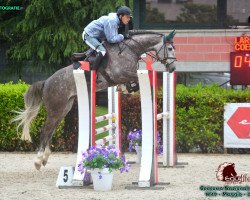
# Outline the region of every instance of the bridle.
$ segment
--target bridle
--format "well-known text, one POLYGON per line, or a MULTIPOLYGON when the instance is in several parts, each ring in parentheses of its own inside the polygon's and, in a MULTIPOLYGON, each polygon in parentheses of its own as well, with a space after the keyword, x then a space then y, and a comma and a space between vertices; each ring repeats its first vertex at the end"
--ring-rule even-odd
POLYGON ((163 55, 164 55, 163 59, 159 60, 161 59, 158 60, 163 64, 166 64, 166 61, 169 59, 173 59, 173 61, 171 63, 177 60, 176 57, 170 57, 168 56, 168 51, 170 51, 171 51, 176 48, 173 46, 173 42, 171 41, 167 41, 165 38, 164 36, 163 40, 163 44, 156 54, 157 54, 158 59, 159 57, 158 55, 162 48, 164 48, 164 52, 163 55), (173 47, 167 47, 167 44, 169 44, 173 47), (167 52, 167 48, 168 50, 167 52))
MULTIPOLYGON (((165 37, 163 37, 163 44, 159 50, 155 52, 157 53, 155 54, 154 54, 150 52, 145 52, 147 55, 151 57, 153 61, 157 61, 161 62, 161 63, 166 65, 166 67, 167 67, 177 60, 176 57, 170 57, 168 54, 168 50, 171 51, 173 47, 174 50, 173 42, 167 41, 166 42, 165 37), (161 59, 160 60, 159 53, 162 49, 162 47, 164 52, 163 55, 165 56, 161 59), (172 48, 167 50, 167 44, 171 44, 172 48), (167 63, 168 58, 174 60, 169 63, 167 63)), ((142 52, 144 48, 143 47, 139 42, 132 38, 130 38, 128 42, 123 41, 122 43, 125 45, 139 57, 137 58, 144 60, 141 57, 141 53, 136 52, 129 44, 129 43, 131 40, 135 42, 138 46, 141 51, 142 52)), ((121 49, 120 47, 120 51, 119 54, 126 48, 121 49)))

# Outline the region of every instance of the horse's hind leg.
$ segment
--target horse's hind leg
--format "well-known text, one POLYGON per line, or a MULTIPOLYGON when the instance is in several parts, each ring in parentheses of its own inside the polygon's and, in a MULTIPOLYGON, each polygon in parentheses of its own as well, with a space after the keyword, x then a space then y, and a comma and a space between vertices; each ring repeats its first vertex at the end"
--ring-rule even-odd
POLYGON ((73 104, 74 100, 74 97, 67 102, 66 108, 64 108, 62 112, 60 112, 57 110, 56 114, 48 114, 46 121, 41 133, 40 138, 40 147, 38 152, 37 157, 34 163, 37 170, 41 169, 41 165, 46 165, 50 154, 51 154, 50 147, 53 134, 54 131, 58 125, 61 121, 63 117, 65 117, 70 110, 73 104))
POLYGON ((37 170, 39 170, 42 164, 45 165, 47 162, 48 158, 50 154, 50 148, 49 148, 54 130, 61 121, 62 117, 56 119, 55 116, 48 116, 46 120, 45 124, 42 130, 40 137, 40 141, 41 141, 39 150, 37 156, 37 157, 34 163, 37 170))

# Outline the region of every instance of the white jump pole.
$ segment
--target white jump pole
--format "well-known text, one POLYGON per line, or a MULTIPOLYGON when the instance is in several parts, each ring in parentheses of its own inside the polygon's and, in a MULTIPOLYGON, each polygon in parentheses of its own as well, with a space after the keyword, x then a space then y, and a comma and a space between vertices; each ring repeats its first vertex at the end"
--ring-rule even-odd
POLYGON ((140 187, 149 187, 155 185, 155 183, 159 180, 154 180, 158 178, 156 172, 157 169, 155 160, 154 158, 158 155, 153 155, 155 154, 154 147, 154 120, 155 118, 154 113, 153 96, 153 92, 151 88, 148 70, 138 70, 137 72, 138 76, 140 89, 141 107, 142 129, 142 153, 140 171, 138 185, 140 187))
MULTIPOLYGON (((78 170, 78 165, 82 158, 82 152, 89 148, 89 146, 104 145, 108 141, 115 141, 116 148, 121 152, 121 113, 120 92, 116 91, 116 87, 112 87, 108 89, 109 105, 109 113, 103 116, 96 117, 96 71, 91 71, 91 78, 90 89, 88 87, 85 75, 85 70, 77 69, 79 70, 73 70, 77 93, 78 103, 78 111, 79 121, 77 159, 74 172, 73 177, 71 184, 73 186, 83 186, 83 182, 84 174, 81 174, 78 170), (96 134, 103 132, 109 130, 110 134, 106 137, 100 140, 101 141, 96 141, 96 134), (96 129, 96 123, 109 119, 110 124, 106 126, 96 129)), ((60 187, 61 182, 58 182, 58 186, 60 187)), ((115 142, 109 142, 113 144, 115 142)), ((85 69, 88 71, 90 69, 85 69)))
POLYGON ((176 154, 175 131, 175 91, 176 73, 163 72, 163 112, 158 114, 157 111, 157 75, 156 71, 152 70, 152 88, 150 84, 149 71, 147 70, 138 70, 137 72, 139 81, 140 89, 141 106, 142 118, 142 153, 140 173, 139 177, 138 186, 141 187, 150 187, 158 183, 158 169, 157 134, 157 120, 163 119, 163 166, 175 166, 177 158, 176 154))
POLYGON ((163 116, 163 166, 172 167, 176 165, 177 164, 176 157, 177 157, 176 150, 176 134, 175 123, 176 125, 175 116, 175 109, 176 102, 175 104, 176 78, 176 72, 171 73, 167 72, 163 72, 163 113, 168 113, 168 115, 163 116))
POLYGON ((81 152, 85 149, 89 148, 90 136, 90 109, 89 94, 84 70, 73 70, 77 92, 78 104, 79 127, 78 134, 78 140, 77 159, 75 169, 73 177, 72 184, 78 186, 83 185, 83 175, 78 170, 78 165, 82 158, 82 156, 81 152))
MULTIPOLYGON (((113 87, 109 87, 108 90, 108 113, 114 113, 114 89, 113 87)), ((114 133, 115 129, 111 129, 113 128, 109 129, 109 137, 112 137, 115 133, 115 131, 114 133)), ((112 118, 109 118, 109 125, 112 125, 114 121, 114 119, 113 121, 114 117, 113 115, 112 118)), ((113 142, 111 139, 109 142, 109 145, 113 144, 113 142)))
POLYGON ((112 119, 115 120, 115 127, 116 127, 114 131, 115 131, 114 135, 116 136, 115 139, 116 148, 119 150, 119 154, 121 157, 122 149, 122 134, 121 117, 121 95, 119 91, 117 91, 117 86, 115 86, 114 88, 113 86, 114 99, 113 106, 114 104, 114 109, 115 117, 112 119))

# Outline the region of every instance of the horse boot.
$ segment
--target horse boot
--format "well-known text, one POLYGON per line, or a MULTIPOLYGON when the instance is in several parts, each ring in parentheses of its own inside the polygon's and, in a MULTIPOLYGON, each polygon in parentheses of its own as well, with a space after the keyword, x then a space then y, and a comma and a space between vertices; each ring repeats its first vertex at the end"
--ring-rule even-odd
POLYGON ((129 93, 136 92, 139 90, 139 83, 137 82, 131 81, 127 83, 126 82, 126 86, 125 84, 127 90, 129 93))
MULTIPOLYGON (((104 57, 101 52, 98 52, 96 56, 94 61, 93 62, 91 69, 92 70, 96 70, 96 72, 99 68, 104 57)), ((96 81, 98 83, 99 83, 102 81, 98 79, 98 75, 96 81)))

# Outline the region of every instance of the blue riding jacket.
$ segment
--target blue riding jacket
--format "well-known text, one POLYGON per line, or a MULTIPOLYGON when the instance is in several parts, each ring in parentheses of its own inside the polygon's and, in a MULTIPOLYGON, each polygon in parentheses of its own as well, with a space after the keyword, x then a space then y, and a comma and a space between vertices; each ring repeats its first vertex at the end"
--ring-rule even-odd
POLYGON ((110 43, 118 43, 124 40, 124 36, 122 34, 118 34, 118 30, 120 23, 120 21, 116 13, 111 13, 107 16, 103 16, 98 19, 93 21, 85 27, 84 31, 90 36, 101 40, 108 39, 106 40, 110 43))

